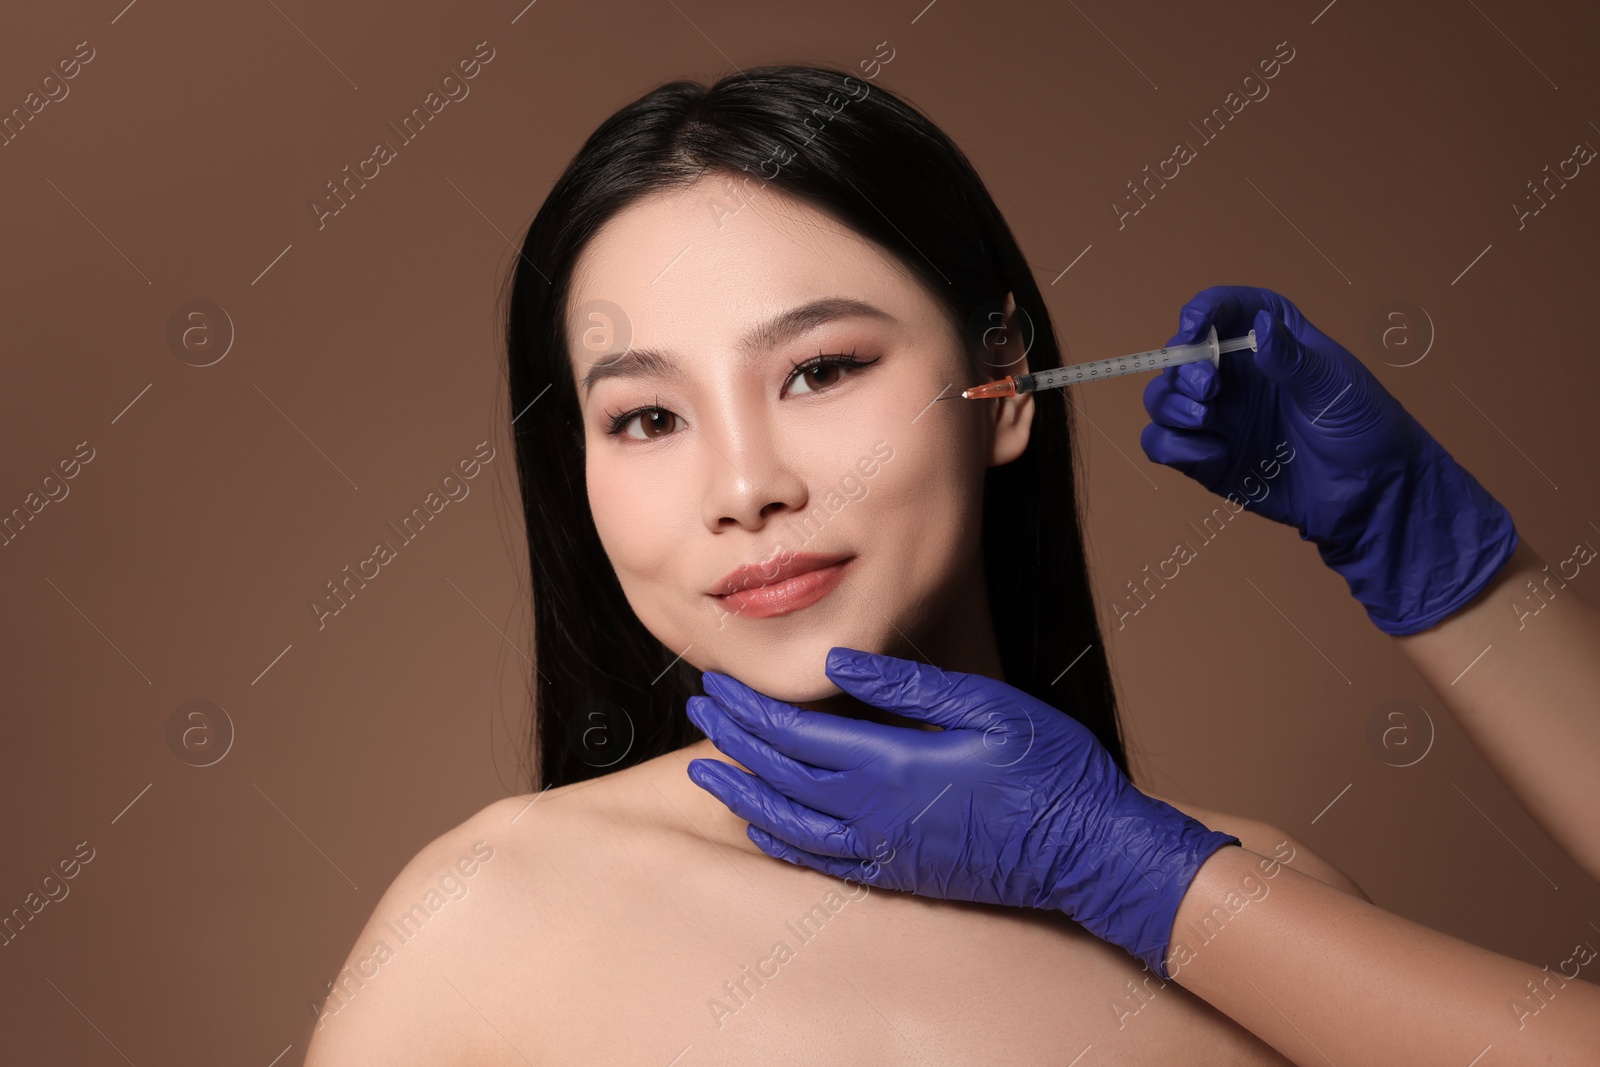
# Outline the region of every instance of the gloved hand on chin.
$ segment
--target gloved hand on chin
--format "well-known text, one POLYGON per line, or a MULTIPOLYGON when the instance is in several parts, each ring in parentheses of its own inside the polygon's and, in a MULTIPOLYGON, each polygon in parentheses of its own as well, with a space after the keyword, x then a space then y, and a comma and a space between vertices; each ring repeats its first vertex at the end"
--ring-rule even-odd
POLYGON ((708 671, 702 678, 708 697, 690 697, 687 713, 721 751, 754 774, 709 758, 690 761, 688 776, 751 824, 747 834, 765 853, 863 884, 947 899, 1060 910, 1094 934, 1139 956, 1162 978, 1176 909, 1202 863, 1221 846, 1240 842, 1135 789, 1095 737, 1074 718, 999 680, 844 648, 833 648, 825 672, 843 691, 877 708, 942 727, 938 731, 880 724, 797 708, 756 692, 726 675, 708 671))

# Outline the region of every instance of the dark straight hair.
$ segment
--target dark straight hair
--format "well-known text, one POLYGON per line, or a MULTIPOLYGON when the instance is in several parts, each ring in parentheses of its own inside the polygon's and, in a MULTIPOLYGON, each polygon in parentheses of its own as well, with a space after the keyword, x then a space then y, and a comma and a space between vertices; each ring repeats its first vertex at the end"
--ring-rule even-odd
MULTIPOLYGON (((527 533, 535 616, 535 710, 524 750, 532 789, 589 779, 683 747, 704 736, 685 716, 686 698, 701 693, 700 672, 651 634, 631 610, 601 543, 587 502, 582 422, 565 330, 573 267, 588 240, 613 216, 642 197, 713 176, 758 194, 766 186, 820 208, 894 255, 944 306, 972 356, 972 385, 1008 372, 982 366, 982 338, 1009 290, 1031 326, 1030 370, 1062 364, 1047 308, 1017 243, 969 160, 931 121, 897 95, 829 66, 770 65, 725 77, 708 87, 691 81, 668 82, 617 111, 593 132, 555 183, 528 228, 501 303, 506 313, 509 405, 527 533)), ((1076 487, 1082 474, 1064 389, 1038 392, 1029 445, 1016 461, 986 470, 981 534, 984 575, 1006 682, 1072 715, 1088 728, 1128 773, 1112 680, 1090 588, 1076 487)))

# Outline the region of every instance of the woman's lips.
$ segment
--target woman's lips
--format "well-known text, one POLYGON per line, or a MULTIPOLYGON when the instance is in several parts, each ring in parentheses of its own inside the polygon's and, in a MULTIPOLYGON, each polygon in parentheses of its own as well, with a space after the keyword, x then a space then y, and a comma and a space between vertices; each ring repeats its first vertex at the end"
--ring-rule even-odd
POLYGON ((829 566, 804 572, 783 581, 736 591, 716 598, 724 603, 730 614, 751 618, 768 618, 797 611, 816 603, 833 591, 842 580, 844 570, 854 556, 829 566))

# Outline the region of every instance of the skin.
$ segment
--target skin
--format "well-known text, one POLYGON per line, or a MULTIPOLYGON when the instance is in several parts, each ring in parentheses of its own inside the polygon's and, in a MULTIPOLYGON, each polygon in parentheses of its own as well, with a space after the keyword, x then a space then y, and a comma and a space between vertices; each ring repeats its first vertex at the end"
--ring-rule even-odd
POLYGON ((1193 957, 1174 971, 1174 980, 1241 1023, 1298 1064, 1395 1063, 1445 1067, 1481 1062, 1504 1064, 1572 1064, 1600 1062, 1600 988, 1588 982, 1598 967, 1587 930, 1577 931, 1576 944, 1539 966, 1514 960, 1418 925, 1291 870, 1282 872, 1268 893, 1237 910, 1214 940, 1203 943, 1191 933, 1205 916, 1260 875, 1261 856, 1247 845, 1220 849, 1202 866, 1177 910, 1173 939, 1191 938, 1193 957))
POLYGON ((1449 707, 1457 721, 1549 835, 1592 877, 1600 881, 1600 784, 1600 716, 1594 713, 1600 686, 1600 613, 1578 596, 1594 553, 1580 544, 1547 562, 1523 541, 1497 577, 1471 604, 1430 629, 1394 641, 1449 707))
MULTIPOLYGON (((690 759, 721 755, 704 741, 601 778, 495 803, 424 848, 396 878, 356 942, 337 994, 324 1005, 307 1064, 654 1062, 1069 1063, 1091 1045, 1100 1062, 1220 1064, 1285 1063, 1276 1052, 1201 1001, 1059 915, 942 901, 856 886, 766 856, 745 836, 746 824, 685 775, 690 759), (494 855, 403 944, 390 926, 481 840, 494 855), (820 906, 808 938, 790 927, 820 906)), ((609 378, 583 393, 586 476, 596 527, 630 604, 653 634, 698 668, 724 671, 768 694, 806 708, 891 720, 844 697, 822 672, 827 648, 840 643, 998 677, 1001 665, 978 564, 983 473, 1026 448, 1032 400, 930 403, 971 382, 957 328, 930 293, 889 256, 814 209, 771 193, 721 215, 707 206, 727 193, 713 178, 630 207, 595 235, 578 266, 570 318, 575 378, 629 346, 672 351, 679 377, 609 378), (766 560, 782 548, 854 553, 843 583, 825 599, 793 614, 760 620, 727 613, 706 591, 738 564, 766 560), (893 318, 836 320, 746 359, 735 343, 758 323, 794 306, 837 295, 870 302, 893 318), (803 545, 788 531, 883 440, 894 453, 803 545), (877 363, 859 372, 818 372, 796 389, 793 365, 821 353, 850 352, 877 363), (632 421, 632 438, 607 436, 611 416, 650 404, 671 413, 632 421), (624 310, 626 324, 587 318, 597 299, 624 310)), ((1360 895, 1350 880, 1273 826, 1167 801, 1338 893, 1360 895)))
MULTIPOLYGON (((1600 989, 1593 982, 1599 964, 1586 949, 1596 941, 1579 929, 1581 944, 1538 966, 1511 959, 1407 921, 1296 874, 1279 880, 1262 904, 1241 909, 1227 936, 1208 943, 1174 978, 1301 1064, 1392 1061, 1413 1064, 1466 1064, 1490 1047, 1496 1063, 1575 1063, 1600 1061, 1600 989), (1342 1018, 1361 1018, 1359 1028, 1336 1024, 1342 1018)), ((1600 615, 1571 588, 1592 555, 1585 544, 1549 563, 1524 542, 1490 584, 1463 609, 1426 631, 1393 639, 1545 830, 1590 874, 1600 879, 1600 828, 1592 816, 1600 807, 1600 719, 1593 711, 1600 688, 1600 615)), ((1174 940, 1257 872, 1259 860, 1246 846, 1216 852, 1198 872, 1175 917, 1174 940)))

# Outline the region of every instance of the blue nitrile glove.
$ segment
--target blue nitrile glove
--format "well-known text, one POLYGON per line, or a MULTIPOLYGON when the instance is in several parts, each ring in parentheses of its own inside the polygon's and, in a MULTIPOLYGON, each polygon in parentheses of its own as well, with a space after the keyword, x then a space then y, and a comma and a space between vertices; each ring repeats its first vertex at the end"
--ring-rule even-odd
POLYGON ((1240 842, 1135 789, 1095 737, 1074 718, 999 680, 845 648, 832 648, 825 672, 843 691, 875 707, 942 727, 941 731, 886 725, 797 708, 756 692, 726 675, 706 671, 702 680, 709 697, 690 697, 687 713, 720 750, 755 774, 707 758, 689 761, 688 776, 751 824, 747 834, 767 854, 863 884, 945 899, 1060 910, 1097 936, 1136 954, 1165 979, 1165 957, 1178 905, 1203 862, 1220 847, 1240 842))
POLYGON ((1290 301, 1267 289, 1220 285, 1200 291, 1180 312, 1180 329, 1167 344, 1193 343, 1214 323, 1220 340, 1256 332, 1258 350, 1222 355, 1220 369, 1203 361, 1166 369, 1145 388, 1144 403, 1152 421, 1140 440, 1149 459, 1174 467, 1209 489, 1278 522, 1297 527, 1303 539, 1315 542, 1325 563, 1344 578, 1377 627, 1396 636, 1429 628, 1468 603, 1485 587, 1514 552, 1519 539, 1510 515, 1404 408, 1350 352, 1312 325, 1290 301))

